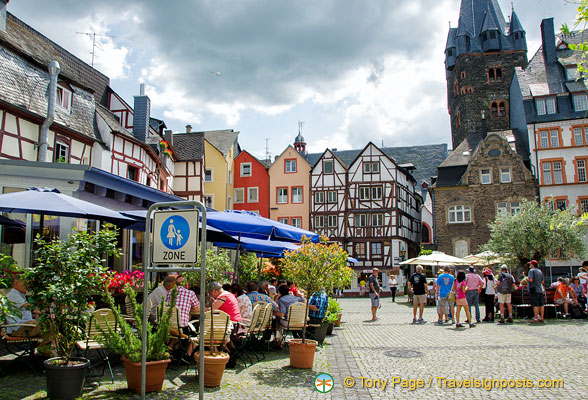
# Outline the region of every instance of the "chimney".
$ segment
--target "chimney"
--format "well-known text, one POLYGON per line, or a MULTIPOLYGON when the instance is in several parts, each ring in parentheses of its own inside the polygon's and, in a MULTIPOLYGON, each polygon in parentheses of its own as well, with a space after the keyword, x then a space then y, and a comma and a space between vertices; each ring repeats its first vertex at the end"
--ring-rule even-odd
POLYGON ((482 110, 481 115, 481 130, 482 140, 486 140, 485 139, 487 136, 487 122, 485 118, 485 114, 484 110, 482 110))
POLYGON ((164 138, 167 143, 171 146, 173 146, 173 131, 171 130, 165 130, 164 133, 164 138))
POLYGON ((133 128, 133 135, 142 142, 146 142, 148 135, 149 128, 150 110, 150 101, 149 97, 145 95, 145 87, 143 83, 141 83, 140 88, 140 96, 134 96, 134 105, 133 128))
POLYGON ((556 51, 555 42, 554 23, 553 18, 542 19, 541 26, 542 47, 543 53, 543 57, 546 65, 552 64, 557 62, 557 55, 556 51))
POLYGON ((185 130, 186 128, 186 133, 191 133, 192 129, 192 127, 189 123, 187 126, 186 124, 185 130))
POLYGON ((6 30, 7 9, 7 5, 9 1, 10 0, 0 0, 0 30, 5 32, 6 30))

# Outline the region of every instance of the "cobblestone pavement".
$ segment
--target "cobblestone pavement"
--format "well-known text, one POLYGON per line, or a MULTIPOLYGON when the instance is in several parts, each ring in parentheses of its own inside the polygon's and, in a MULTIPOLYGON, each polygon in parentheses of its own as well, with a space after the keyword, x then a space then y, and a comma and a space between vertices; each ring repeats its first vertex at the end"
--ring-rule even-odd
MULTIPOLYGON (((326 338, 327 345, 317 350, 313 370, 300 370, 289 367, 289 358, 287 350, 269 352, 266 360, 245 368, 226 369, 221 388, 205 389, 205 399, 261 399, 286 398, 309 399, 423 399, 444 399, 453 398, 476 399, 551 399, 556 398, 585 399, 587 391, 588 349, 586 345, 588 321, 548 321, 546 325, 534 326, 521 319, 509 325, 480 324, 474 328, 456 329, 452 326, 437 326, 432 323, 436 320, 435 308, 426 308, 424 318, 430 322, 423 325, 412 325, 412 310, 401 296, 398 303, 392 303, 390 298, 383 299, 378 321, 370 322, 370 299, 341 299, 344 310, 342 328, 335 328, 335 335, 326 338), (532 383, 535 387, 485 389, 458 385, 470 378, 504 380, 503 384, 514 384, 516 380, 528 379, 524 384, 532 383), (335 385, 331 392, 323 394, 314 390, 313 381, 321 371, 333 375, 335 385), (537 388, 540 379, 562 380, 563 388, 537 388), (355 381, 354 387, 345 387, 351 383, 350 376, 355 381), (411 389, 409 384, 425 386, 411 389)), ((36 377, 23 367, 14 367, 6 377, 0 378, 0 399, 32 399, 45 398, 45 376, 36 377)), ((110 399, 139 398, 127 389, 122 364, 115 365, 115 381, 113 385, 107 377, 87 379, 84 399, 110 399)), ((198 388, 194 371, 168 370, 163 392, 147 395, 151 399, 198 399, 198 388)))

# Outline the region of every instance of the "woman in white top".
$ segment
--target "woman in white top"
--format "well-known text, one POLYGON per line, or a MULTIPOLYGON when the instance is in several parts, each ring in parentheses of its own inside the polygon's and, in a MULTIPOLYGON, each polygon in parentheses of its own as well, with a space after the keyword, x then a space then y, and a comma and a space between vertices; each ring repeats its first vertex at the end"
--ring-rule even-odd
POLYGON ((231 293, 236 297, 238 304, 242 320, 239 323, 244 326, 249 326, 251 321, 252 315, 252 304, 249 296, 245 293, 240 285, 234 282, 231 286, 231 293))
POLYGON ((495 290, 496 282, 493 275, 491 270, 488 268, 483 269, 484 281, 484 285, 482 290, 485 295, 484 297, 485 301, 485 318, 481 321, 486 322, 494 322, 495 298, 496 291, 495 290))

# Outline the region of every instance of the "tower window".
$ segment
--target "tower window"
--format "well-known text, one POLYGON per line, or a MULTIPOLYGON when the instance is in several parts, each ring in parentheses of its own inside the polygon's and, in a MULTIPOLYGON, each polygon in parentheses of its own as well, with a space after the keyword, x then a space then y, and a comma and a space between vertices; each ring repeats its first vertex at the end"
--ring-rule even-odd
POLYGON ((461 114, 458 110, 456 117, 456 126, 459 127, 460 127, 462 123, 461 118, 461 114))
POLYGON ((496 39, 497 35, 496 36, 496 31, 490 31, 490 39, 496 39))
POLYGON ((501 67, 492 67, 490 68, 489 68, 487 73, 488 77, 488 82, 490 83, 494 83, 501 82, 503 79, 503 75, 501 67))
POLYGON ((505 104, 502 100, 500 101, 493 101, 490 103, 491 115, 494 116, 498 117, 505 116, 506 114, 505 104))
POLYGON ((453 88, 454 92, 454 95, 457 96, 459 92, 459 89, 457 80, 456 81, 455 79, 453 88))

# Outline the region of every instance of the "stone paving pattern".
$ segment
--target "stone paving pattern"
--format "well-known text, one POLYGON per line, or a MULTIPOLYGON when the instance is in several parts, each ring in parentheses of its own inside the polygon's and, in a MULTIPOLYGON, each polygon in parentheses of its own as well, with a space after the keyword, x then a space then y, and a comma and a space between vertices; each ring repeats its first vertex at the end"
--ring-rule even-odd
MULTIPOLYGON (((206 388, 205 399, 272 399, 276 398, 313 399, 448 399, 453 398, 476 399, 549 399, 558 398, 587 399, 588 349, 586 345, 588 322, 577 320, 550 320, 544 325, 529 325, 524 319, 508 325, 480 324, 474 328, 456 329, 452 325, 438 326, 432 324, 436 319, 435 308, 426 308, 424 318, 430 322, 423 325, 413 325, 411 308, 401 296, 398 303, 392 303, 390 298, 383 299, 378 321, 370 322, 369 298, 340 299, 344 310, 342 328, 335 328, 334 335, 327 338, 324 347, 317 349, 313 370, 300 370, 289 367, 288 350, 274 351, 267 354, 266 360, 247 368, 226 369, 221 388, 206 388), (438 388, 437 376, 452 379, 475 378, 510 379, 563 379, 565 387, 548 389, 530 388, 515 388, 486 390, 482 388, 438 388), (334 376, 335 386, 331 393, 321 394, 313 389, 314 378, 323 371, 334 376), (425 388, 413 390, 392 386, 393 377, 404 379, 423 379, 425 388), (361 387, 361 378, 388 380, 386 389, 361 387), (350 376, 357 382, 351 389, 343 385, 343 379, 350 376)), ((45 376, 35 377, 24 367, 15 367, 7 376, 0 378, 0 399, 45 399, 45 376)), ((178 370, 168 370, 163 392, 148 394, 148 399, 198 399, 198 387, 193 369, 188 371, 183 367, 178 370)), ((87 379, 84 399, 113 399, 140 398, 126 388, 124 369, 120 363, 115 368, 115 384, 111 383, 109 377, 87 379)))

